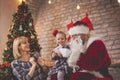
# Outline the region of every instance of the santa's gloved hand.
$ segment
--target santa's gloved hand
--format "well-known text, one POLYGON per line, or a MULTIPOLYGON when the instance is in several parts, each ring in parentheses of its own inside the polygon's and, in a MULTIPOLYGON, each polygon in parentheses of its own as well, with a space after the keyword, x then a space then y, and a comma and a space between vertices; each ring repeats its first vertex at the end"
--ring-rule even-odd
POLYGON ((75 73, 75 72, 80 70, 80 67, 76 65, 77 66, 73 66, 73 73, 75 73))

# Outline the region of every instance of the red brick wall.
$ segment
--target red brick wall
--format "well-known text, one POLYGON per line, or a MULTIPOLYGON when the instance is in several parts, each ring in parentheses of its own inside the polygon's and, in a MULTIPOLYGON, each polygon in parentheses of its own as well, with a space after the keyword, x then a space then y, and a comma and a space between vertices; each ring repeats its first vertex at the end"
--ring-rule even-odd
MULTIPOLYGON (((119 38, 120 32, 120 7, 116 0, 79 0, 81 1, 73 0, 51 0, 54 1, 52 4, 48 4, 47 1, 49 0, 44 0, 39 3, 40 4, 33 2, 35 3, 30 7, 35 8, 31 11, 35 12, 36 19, 36 23, 35 28, 38 34, 39 41, 41 45, 42 49, 41 53, 48 61, 51 51, 56 45, 54 38, 52 35, 52 31, 55 29, 61 30, 65 32, 67 35, 67 30, 66 26, 70 21, 71 17, 72 18, 74 22, 78 20, 81 20, 85 15, 87 12, 89 15, 89 17, 92 22, 92 23, 97 34, 101 36, 106 45, 110 56, 112 60, 116 61, 119 61, 120 55, 120 36, 119 38), (80 7, 80 8, 78 11, 76 8, 77 3, 79 3, 80 7)), ((37 0, 35 1, 40 1, 38 0, 37 0)))

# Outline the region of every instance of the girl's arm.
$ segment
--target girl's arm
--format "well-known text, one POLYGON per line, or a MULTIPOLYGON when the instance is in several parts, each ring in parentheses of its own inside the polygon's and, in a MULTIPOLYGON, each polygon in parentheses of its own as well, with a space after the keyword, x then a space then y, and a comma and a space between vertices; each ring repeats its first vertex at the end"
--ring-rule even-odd
POLYGON ((53 51, 52 52, 51 56, 52 60, 56 60, 60 58, 60 55, 53 51))

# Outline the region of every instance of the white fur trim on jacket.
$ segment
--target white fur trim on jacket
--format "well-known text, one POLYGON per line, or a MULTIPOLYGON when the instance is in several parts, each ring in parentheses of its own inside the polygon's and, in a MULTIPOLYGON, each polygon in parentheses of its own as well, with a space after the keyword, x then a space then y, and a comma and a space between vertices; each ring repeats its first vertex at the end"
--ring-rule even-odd
MULTIPOLYGON (((81 53, 80 50, 75 50, 78 49, 78 47, 76 47, 72 50, 73 51, 72 53, 68 59, 67 62, 68 62, 69 66, 72 66, 72 67, 78 66, 76 64, 79 58, 81 53)), ((90 37, 88 40, 87 44, 83 46, 84 47, 84 50, 83 50, 85 52, 89 46, 96 40, 100 40, 100 38, 99 37, 90 37), (85 50, 85 51, 84 50, 85 50)), ((83 52, 82 53, 83 53, 83 52)))
POLYGON ((71 28, 70 28, 69 32, 68 30, 69 35, 80 34, 80 33, 84 34, 88 34, 89 32, 89 28, 83 25, 79 26, 74 26, 71 28))
POLYGON ((86 47, 86 49, 96 40, 101 40, 100 37, 91 36, 88 40, 86 47))

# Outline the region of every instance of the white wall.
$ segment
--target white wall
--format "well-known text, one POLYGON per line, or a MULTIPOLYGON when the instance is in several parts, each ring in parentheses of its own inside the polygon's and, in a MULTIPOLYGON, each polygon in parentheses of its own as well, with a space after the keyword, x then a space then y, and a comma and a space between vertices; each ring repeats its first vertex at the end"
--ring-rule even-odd
POLYGON ((10 25, 13 24, 12 21, 13 15, 12 17, 13 13, 17 10, 17 6, 21 3, 20 2, 19 0, 0 0, 0 63, 2 59, 1 58, 3 52, 6 46, 7 38, 7 34, 9 33, 10 25))

